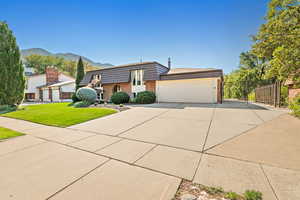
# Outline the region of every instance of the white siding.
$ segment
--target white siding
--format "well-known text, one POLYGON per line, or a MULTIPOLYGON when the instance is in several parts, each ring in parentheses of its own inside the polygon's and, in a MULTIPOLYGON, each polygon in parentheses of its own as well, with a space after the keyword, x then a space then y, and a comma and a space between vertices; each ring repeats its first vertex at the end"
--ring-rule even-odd
POLYGON ((55 101, 60 101, 60 96, 59 89, 57 88, 53 88, 52 91, 52 99, 55 103, 55 101))
POLYGON ((44 88, 43 91, 43 101, 50 101, 49 96, 49 89, 48 88, 44 88))
POLYGON ((203 103, 217 103, 217 78, 201 78, 197 79, 190 79, 176 80, 172 80, 156 81, 156 90, 157 98, 158 102, 180 102, 203 103))

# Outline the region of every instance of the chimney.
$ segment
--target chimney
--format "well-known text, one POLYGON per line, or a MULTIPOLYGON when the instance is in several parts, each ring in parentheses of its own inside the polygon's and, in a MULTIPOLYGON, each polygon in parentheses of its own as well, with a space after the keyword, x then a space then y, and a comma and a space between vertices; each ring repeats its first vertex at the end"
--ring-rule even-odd
POLYGON ((46 84, 48 85, 56 83, 59 81, 59 74, 58 70, 54 67, 52 66, 48 66, 46 69, 46 84))
POLYGON ((168 68, 171 69, 171 60, 169 56, 168 59, 168 68))

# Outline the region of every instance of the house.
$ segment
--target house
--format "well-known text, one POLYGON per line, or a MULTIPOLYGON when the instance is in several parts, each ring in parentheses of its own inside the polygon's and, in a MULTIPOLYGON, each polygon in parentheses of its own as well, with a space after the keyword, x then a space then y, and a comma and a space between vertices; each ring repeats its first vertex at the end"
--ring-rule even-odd
POLYGON ((52 67, 47 67, 45 74, 39 74, 26 76, 26 77, 25 100, 30 101, 38 101, 55 102, 66 101, 71 100, 71 96, 75 91, 75 79, 63 73, 59 72, 56 68, 52 67))
POLYGON ((290 79, 289 79, 283 84, 288 87, 288 98, 290 102, 294 97, 296 97, 298 95, 300 95, 300 90, 299 85, 297 88, 297 85, 290 79))
POLYGON ((157 98, 157 102, 180 102, 203 103, 222 103, 222 92, 223 72, 221 69, 183 68, 170 69, 170 59, 167 67, 157 62, 143 62, 117 66, 100 69, 87 72, 84 78, 80 84, 85 87, 90 84, 94 85, 98 94, 100 99, 107 101, 109 100, 113 93, 120 91, 127 92, 133 99, 139 92, 146 91, 151 91, 156 93, 157 98))

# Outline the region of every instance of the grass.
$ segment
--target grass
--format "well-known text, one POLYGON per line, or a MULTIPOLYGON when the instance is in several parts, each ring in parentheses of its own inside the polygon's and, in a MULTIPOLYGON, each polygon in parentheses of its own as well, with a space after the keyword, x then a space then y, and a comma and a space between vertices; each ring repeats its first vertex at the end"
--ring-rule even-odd
POLYGON ((0 127, 0 140, 6 139, 18 136, 24 135, 25 134, 15 131, 11 130, 6 128, 0 127))
POLYGON ((48 104, 32 105, 26 106, 22 109, 12 112, 3 114, 2 116, 19 119, 52 126, 65 127, 73 125, 80 123, 97 118, 112 114, 118 112, 114 110, 106 108, 76 108, 67 105, 70 103, 51 103, 53 104, 48 104))

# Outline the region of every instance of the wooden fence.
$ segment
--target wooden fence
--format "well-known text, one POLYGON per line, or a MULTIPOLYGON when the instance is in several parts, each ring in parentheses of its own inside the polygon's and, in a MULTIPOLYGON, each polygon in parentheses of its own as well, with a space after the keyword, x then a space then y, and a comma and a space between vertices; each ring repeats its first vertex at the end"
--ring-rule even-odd
POLYGON ((280 99, 281 93, 280 95, 281 86, 280 82, 276 82, 276 83, 259 87, 255 89, 255 102, 267 104, 277 107, 279 107, 281 102, 280 101, 281 97, 280 99))

